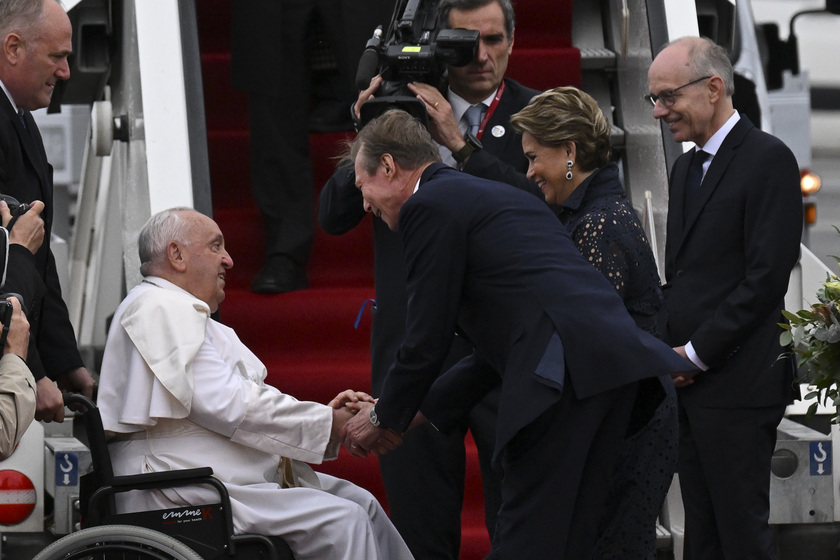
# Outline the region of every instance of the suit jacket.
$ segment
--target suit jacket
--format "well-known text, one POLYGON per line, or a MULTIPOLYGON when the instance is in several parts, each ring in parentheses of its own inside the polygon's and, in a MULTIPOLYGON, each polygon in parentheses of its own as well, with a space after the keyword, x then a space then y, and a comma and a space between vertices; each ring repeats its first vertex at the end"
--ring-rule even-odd
POLYGON ((543 198, 542 192, 534 183, 525 177, 529 163, 522 150, 521 135, 517 134, 509 124, 511 116, 527 106, 534 96, 538 95, 540 91, 525 87, 511 79, 504 78, 505 88, 497 106, 486 126, 480 139, 483 149, 473 153, 462 169, 471 175, 510 184, 543 198))
POLYGON ((45 235, 43 244, 35 256, 36 267, 46 286, 45 295, 39 309, 30 309, 28 316, 40 358, 30 356, 29 362, 36 380, 47 374, 54 379, 61 374, 83 365, 67 309, 62 297, 55 261, 50 248, 50 239, 53 216, 53 194, 52 167, 48 162, 38 127, 30 114, 25 112, 26 128, 21 122, 6 95, 0 95, 0 192, 13 196, 19 201, 28 203, 40 199, 46 204, 42 216, 45 222, 45 235))
POLYGON ((40 310, 40 303, 44 296, 45 286, 42 278, 37 269, 34 256, 26 247, 16 244, 11 244, 8 248, 8 252, 4 261, 6 264, 5 281, 0 287, 0 294, 13 293, 21 296, 27 318, 32 314, 37 314, 40 310))
MULTIPOLYGON (((16 244, 10 244, 5 256, 0 249, 0 257, 6 265, 4 273, 4 280, 0 286, 0 297, 7 294, 16 294, 21 299, 22 309, 30 323, 30 328, 33 332, 38 325, 33 326, 31 318, 40 316, 41 306, 45 293, 45 287, 43 279, 37 269, 35 257, 26 247, 16 244)), ((44 369, 37 351, 36 338, 30 335, 27 360, 30 371, 43 371, 44 369)))
POLYGON ((288 78, 277 70, 284 55, 282 51, 282 36, 279 27, 282 17, 282 3, 278 0, 234 0, 231 4, 231 62, 232 82, 234 86, 247 91, 260 91, 261 81, 263 94, 276 96, 288 78))
POLYGON ((389 372, 376 409, 383 425, 401 431, 408 426, 434 382, 436 386, 422 410, 437 428, 444 430, 456 423, 489 388, 502 382, 496 449, 497 456, 513 435, 558 401, 568 378, 577 398, 581 399, 647 378, 687 369, 687 363, 661 341, 637 328, 616 291, 604 277, 581 256, 565 228, 543 201, 505 184, 480 179, 434 163, 422 172, 419 190, 406 201, 399 215, 399 230, 407 265, 408 307, 406 337, 389 372), (476 351, 435 382, 456 328, 472 343, 476 351))
POLYGON ((683 220, 684 189, 692 153, 681 155, 675 163, 671 175, 665 264, 667 320, 662 331, 667 341, 676 346, 691 342, 699 357, 711 369, 697 377, 694 384, 679 391, 683 401, 709 406, 738 407, 779 405, 790 400, 793 365, 790 360, 776 360, 784 350, 779 344, 781 313, 791 270, 798 258, 802 224, 798 166, 793 154, 780 140, 756 128, 743 115, 727 136, 712 161, 701 186, 701 200, 683 220))
MULTIPOLYGON (((407 302, 405 279, 405 262, 399 237, 381 219, 373 218, 375 246, 375 279, 377 308, 375 312, 371 340, 372 377, 374 395, 378 395, 386 373, 403 338, 405 330, 405 313, 407 302)), ((464 170, 469 174, 510 184, 532 193, 542 199, 543 195, 536 184, 524 177, 529 165, 521 146, 521 138, 509 125, 510 117, 527 105, 538 91, 525 87, 510 79, 505 79, 505 89, 497 107, 490 119, 481 140, 484 148, 471 155, 464 170), (494 135, 491 130, 501 126, 505 134, 494 135)), ((320 195, 318 211, 319 223, 324 230, 333 235, 340 235, 357 226, 366 215, 361 192, 355 187, 352 169, 339 169, 325 184, 320 195)))
MULTIPOLYGON (((293 3, 282 0, 232 0, 231 5, 231 78, 234 86, 245 91, 273 97, 278 96, 283 88, 288 88, 290 77, 301 78, 291 70, 309 66, 306 60, 290 60, 284 44, 290 40, 288 30, 305 28, 309 25, 312 13, 317 11, 322 32, 333 51, 339 71, 346 75, 347 85, 352 84, 359 61, 366 43, 379 24, 387 31, 395 0, 309 0, 309 5, 302 9, 303 2, 293 3)), ((295 45, 295 49, 303 50, 306 45, 295 45)))

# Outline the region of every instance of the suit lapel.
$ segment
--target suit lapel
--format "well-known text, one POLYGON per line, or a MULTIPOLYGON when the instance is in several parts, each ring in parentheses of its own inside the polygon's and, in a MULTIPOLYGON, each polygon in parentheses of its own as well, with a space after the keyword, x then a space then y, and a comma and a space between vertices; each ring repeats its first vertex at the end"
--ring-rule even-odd
POLYGON ((3 105, 18 137, 24 154, 38 175, 41 188, 41 194, 40 199, 46 202, 52 199, 52 190, 48 175, 50 169, 38 127, 30 112, 24 111, 25 126, 18 115, 13 109, 6 96, 1 94, 3 105))
POLYGON ((721 146, 713 158, 705 176, 702 182, 696 206, 692 210, 686 219, 685 230, 689 231, 717 188, 726 170, 735 156, 744 136, 751 126, 739 126, 749 124, 742 118, 725 138, 721 146))
POLYGON ((674 258, 679 251, 698 218, 719 186, 727 169, 737 153, 738 149, 746 135, 753 126, 746 117, 742 117, 726 137, 712 160, 710 165, 702 182, 697 202, 683 222, 683 206, 685 202, 685 186, 688 180, 689 166, 691 159, 690 152, 679 158, 674 168, 674 174, 681 187, 671 194, 671 203, 669 207, 669 215, 668 240, 675 234, 674 258))
POLYGON ((24 166, 27 161, 39 179, 37 187, 33 181, 31 188, 38 188, 38 193, 27 190, 31 199, 21 201, 26 202, 37 199, 44 201, 46 205, 45 211, 42 215, 45 221, 48 236, 51 229, 52 219, 52 169, 48 162, 38 127, 30 113, 25 110, 24 115, 25 126, 6 95, 0 91, 0 125, 14 131, 17 135, 24 166), (2 119, 10 121, 7 125, 2 119))
POLYGON ((25 127, 21 122, 21 117, 16 118, 19 125, 17 128, 22 144, 25 148, 28 155, 37 158, 37 162, 41 163, 42 159, 39 147, 35 142, 40 140, 40 135, 33 117, 29 112, 24 112, 23 119, 25 127))
POLYGON ((682 245, 686 232, 683 208, 685 201, 685 188, 688 178, 688 173, 691 156, 690 152, 679 157, 676 161, 672 170, 670 183, 666 243, 666 271, 670 269, 676 255, 682 245))
POLYGON ((502 95, 497 106, 487 124, 484 130, 481 140, 484 147, 489 149, 493 153, 504 153, 503 149, 495 148, 491 147, 495 145, 500 146, 506 146, 514 132, 510 127, 508 122, 511 115, 515 112, 514 103, 514 99, 507 83, 505 89, 502 95))

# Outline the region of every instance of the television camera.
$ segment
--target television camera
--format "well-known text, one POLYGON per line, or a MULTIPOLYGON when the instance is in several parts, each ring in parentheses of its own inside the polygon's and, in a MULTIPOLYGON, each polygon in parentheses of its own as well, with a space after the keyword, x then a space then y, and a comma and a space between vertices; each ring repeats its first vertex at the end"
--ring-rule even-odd
POLYGON ((476 30, 452 29, 439 29, 438 8, 441 0, 400 0, 395 7, 387 35, 384 39, 381 26, 377 28, 368 42, 360 60, 356 77, 356 87, 361 90, 366 89, 375 75, 382 74, 383 82, 372 98, 362 105, 358 128, 390 108, 402 108, 428 126, 428 115, 424 105, 407 87, 408 83, 418 81, 432 85, 441 90, 445 87, 447 66, 465 66, 474 58, 477 51, 480 33, 476 30))

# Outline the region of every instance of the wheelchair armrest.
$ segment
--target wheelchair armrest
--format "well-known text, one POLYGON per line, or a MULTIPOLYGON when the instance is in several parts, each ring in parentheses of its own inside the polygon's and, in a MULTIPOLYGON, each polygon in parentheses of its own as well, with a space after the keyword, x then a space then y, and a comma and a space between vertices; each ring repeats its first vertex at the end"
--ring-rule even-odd
POLYGON ((212 467, 201 467, 198 468, 127 475, 116 476, 111 479, 110 485, 114 487, 115 491, 119 491, 127 487, 132 487, 132 489, 144 489, 150 486, 157 487, 168 487, 199 483, 204 481, 200 480, 211 476, 213 473, 212 467))
POLYGON ((152 490, 166 488, 173 488, 200 485, 212 486, 218 494, 219 502, 223 505, 226 512, 226 517, 230 517, 229 496, 228 490, 223 483, 212 475, 212 467, 200 467, 198 468, 115 476, 104 484, 99 483, 88 499, 88 510, 97 520, 100 513, 114 508, 113 501, 110 508, 102 509, 103 500, 118 494, 135 490, 152 490))
POLYGON ((229 494, 225 485, 218 479, 212 476, 212 467, 200 467, 198 468, 117 476, 111 479, 109 483, 98 488, 90 497, 90 503, 98 502, 105 495, 113 495, 134 490, 151 490, 165 488, 172 488, 199 485, 212 486, 218 494, 220 503, 224 504, 225 508, 229 513, 229 494))

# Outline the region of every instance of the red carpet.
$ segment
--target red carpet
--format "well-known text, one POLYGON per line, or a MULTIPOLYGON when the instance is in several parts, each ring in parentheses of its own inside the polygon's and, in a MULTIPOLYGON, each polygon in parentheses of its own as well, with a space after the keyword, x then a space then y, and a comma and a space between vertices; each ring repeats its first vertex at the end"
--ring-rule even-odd
MULTIPOLYGON (((226 244, 235 264, 228 276, 227 297, 220 310, 221 320, 236 330, 243 341, 267 364, 269 383, 300 399, 326 402, 346 388, 370 390, 369 348, 370 316, 367 312, 356 330, 353 326, 362 303, 374 296, 372 230, 367 221, 345 236, 333 237, 318 229, 309 266, 310 289, 276 296, 254 295, 247 288, 262 263, 263 236, 260 217, 250 190, 246 97, 230 85, 230 0, 200 0, 197 4, 202 60, 214 216, 226 237, 226 244)), ((527 85, 544 89, 557 84, 580 84, 580 58, 576 49, 570 48, 571 2, 562 1, 560 8, 552 0, 530 0, 517 5, 516 43, 508 75, 527 85)), ((461 560, 481 560, 489 551, 489 541, 484 527, 480 477, 474 445, 468 440, 468 470, 462 532, 461 560)), ((376 459, 355 460, 343 451, 339 459, 316 468, 352 481, 372 491, 387 507, 376 459)), ((345 134, 323 134, 310 136, 311 156, 317 192, 332 172, 335 163, 329 159, 338 153, 345 134)))

